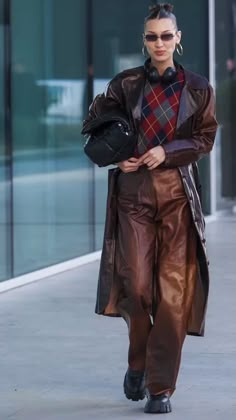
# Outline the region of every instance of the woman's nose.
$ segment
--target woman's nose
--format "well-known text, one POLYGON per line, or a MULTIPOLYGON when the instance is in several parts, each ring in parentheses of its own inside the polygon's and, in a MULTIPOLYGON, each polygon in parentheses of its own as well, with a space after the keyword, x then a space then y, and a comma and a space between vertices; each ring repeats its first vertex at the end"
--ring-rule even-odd
POLYGON ((162 46, 163 44, 163 42, 159 36, 156 41, 156 45, 158 46, 162 46))

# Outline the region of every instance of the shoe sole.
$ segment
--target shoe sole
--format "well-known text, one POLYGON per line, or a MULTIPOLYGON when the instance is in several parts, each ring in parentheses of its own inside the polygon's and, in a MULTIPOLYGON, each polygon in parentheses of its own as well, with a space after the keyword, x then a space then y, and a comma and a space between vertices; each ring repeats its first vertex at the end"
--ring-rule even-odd
POLYGON ((128 400, 136 401, 143 400, 146 396, 146 392, 144 388, 144 390, 137 393, 132 392, 127 389, 124 382, 123 386, 124 392, 125 395, 128 400))
POLYGON ((172 408, 170 402, 168 403, 161 403, 158 408, 158 409, 154 410, 156 409, 151 410, 150 408, 144 408, 144 413, 155 414, 165 414, 170 413, 172 412, 172 408))
POLYGON ((144 399, 146 395, 145 390, 142 394, 141 392, 139 393, 134 393, 127 391, 124 387, 124 393, 126 397, 128 400, 137 401, 142 400, 144 399))

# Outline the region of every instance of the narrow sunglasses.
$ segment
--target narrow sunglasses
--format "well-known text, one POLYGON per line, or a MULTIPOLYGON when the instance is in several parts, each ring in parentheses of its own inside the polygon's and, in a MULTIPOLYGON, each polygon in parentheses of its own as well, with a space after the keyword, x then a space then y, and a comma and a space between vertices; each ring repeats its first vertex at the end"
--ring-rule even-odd
POLYGON ((144 37, 147 42, 155 42, 159 38, 164 42, 170 41, 174 38, 174 34, 170 33, 164 33, 159 36, 155 34, 145 34, 144 37))

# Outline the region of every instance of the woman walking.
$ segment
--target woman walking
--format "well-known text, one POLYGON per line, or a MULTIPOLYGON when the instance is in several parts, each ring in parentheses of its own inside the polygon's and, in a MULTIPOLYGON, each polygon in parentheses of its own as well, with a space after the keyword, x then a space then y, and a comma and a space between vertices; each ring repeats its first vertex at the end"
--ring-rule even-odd
POLYGON ((204 221, 201 207, 197 160, 211 151, 217 127, 214 99, 212 88, 205 78, 184 68, 173 59, 175 49, 182 56, 181 35, 170 4, 154 5, 145 20, 143 39, 143 49, 149 57, 142 66, 124 71, 115 76, 109 84, 105 95, 94 100, 84 124, 102 114, 105 109, 123 109, 139 135, 133 158, 117 163, 117 168, 109 171, 109 186, 106 224, 97 295, 96 313, 110 316, 122 316, 128 325, 129 338, 128 367, 124 380, 124 391, 127 398, 136 401, 148 396, 144 411, 148 413, 167 413, 171 411, 170 398, 175 389, 180 364, 182 347, 186 334, 203 335, 209 283, 208 266, 205 245, 204 221))

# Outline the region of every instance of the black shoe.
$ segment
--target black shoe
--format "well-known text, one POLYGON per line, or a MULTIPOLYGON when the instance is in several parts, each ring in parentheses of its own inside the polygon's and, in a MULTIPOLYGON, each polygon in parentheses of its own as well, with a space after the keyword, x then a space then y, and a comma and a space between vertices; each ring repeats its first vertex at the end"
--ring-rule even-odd
POLYGON ((149 395, 148 398, 147 402, 144 408, 144 413, 169 413, 172 411, 171 404, 169 398, 169 396, 165 394, 162 394, 158 395, 149 395))
POLYGON ((145 385, 144 372, 142 371, 135 371, 128 368, 128 369, 125 375, 124 382, 124 392, 128 400, 129 399, 135 401, 142 400, 144 399, 146 394, 145 389, 145 385))

